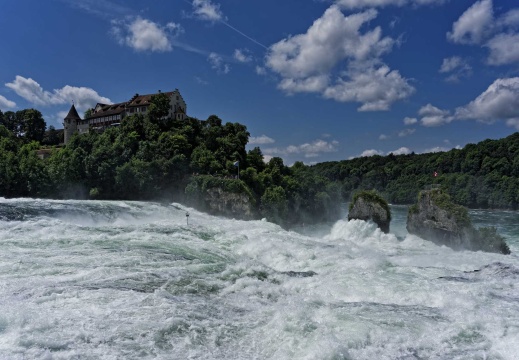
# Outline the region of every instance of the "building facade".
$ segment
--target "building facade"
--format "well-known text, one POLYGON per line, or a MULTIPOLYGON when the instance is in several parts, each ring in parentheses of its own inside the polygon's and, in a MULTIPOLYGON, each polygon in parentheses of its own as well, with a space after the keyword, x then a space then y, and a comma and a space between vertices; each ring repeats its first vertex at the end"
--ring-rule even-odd
POLYGON ((159 93, 144 95, 135 94, 129 101, 115 104, 106 104, 98 103, 87 118, 81 119, 73 105, 64 120, 64 142, 66 145, 74 133, 84 134, 92 130, 102 130, 110 126, 118 126, 126 115, 145 114, 152 102, 152 97, 160 94, 164 94, 170 98, 170 104, 168 118, 172 118, 178 120, 185 120, 187 112, 187 106, 178 89, 173 90, 175 91, 162 93, 159 89, 159 93))

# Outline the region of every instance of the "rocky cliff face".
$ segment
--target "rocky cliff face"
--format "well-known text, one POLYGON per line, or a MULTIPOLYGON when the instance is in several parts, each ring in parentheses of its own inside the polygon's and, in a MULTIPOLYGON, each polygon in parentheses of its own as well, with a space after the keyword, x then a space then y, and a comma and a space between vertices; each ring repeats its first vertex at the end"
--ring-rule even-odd
POLYGON ((208 208, 209 212, 213 214, 236 218, 249 220, 254 218, 254 212, 253 207, 247 195, 242 193, 237 193, 227 192, 220 188, 219 187, 207 189, 203 196, 205 204, 208 208))
POLYGON ((502 237, 497 234, 494 228, 487 228, 476 230, 472 225, 466 208, 452 203, 449 196, 439 189, 421 191, 418 197, 418 202, 409 209, 407 221, 407 229, 409 233, 417 235, 424 239, 431 241, 440 245, 445 245, 456 250, 466 250, 494 252, 509 254, 510 250, 502 237))
POLYGON ((370 220, 376 223, 379 228, 385 233, 389 232, 391 216, 387 203, 379 196, 375 192, 367 191, 355 195, 348 214, 348 220, 357 219, 366 221, 370 220))

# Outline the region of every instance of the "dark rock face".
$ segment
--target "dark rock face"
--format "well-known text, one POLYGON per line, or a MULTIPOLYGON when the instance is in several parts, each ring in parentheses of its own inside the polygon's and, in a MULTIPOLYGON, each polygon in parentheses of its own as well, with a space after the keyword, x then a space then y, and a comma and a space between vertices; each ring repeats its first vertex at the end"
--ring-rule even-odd
POLYGON ((354 219, 362 220, 366 221, 370 220, 376 223, 379 228, 385 233, 389 232, 391 216, 388 208, 385 208, 380 201, 376 201, 370 196, 364 196, 361 194, 353 199, 353 203, 348 214, 348 221, 354 219))
POLYGON ((495 228, 484 228, 477 230, 472 226, 467 209, 453 203, 448 195, 439 189, 421 191, 418 198, 418 203, 410 208, 407 219, 407 229, 409 233, 416 235, 440 245, 444 245, 457 250, 466 250, 494 252, 506 254, 510 253, 508 246, 502 237, 496 233, 495 228))
POLYGON ((211 213, 239 219, 244 219, 249 220, 254 218, 253 206, 250 202, 248 197, 246 194, 242 194, 227 192, 220 188, 209 188, 204 195, 204 200, 206 205, 211 213))

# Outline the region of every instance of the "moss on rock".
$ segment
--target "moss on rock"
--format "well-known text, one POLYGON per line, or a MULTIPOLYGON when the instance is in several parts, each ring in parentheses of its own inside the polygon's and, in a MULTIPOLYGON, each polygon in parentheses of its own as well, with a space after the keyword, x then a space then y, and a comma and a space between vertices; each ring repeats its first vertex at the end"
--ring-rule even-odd
POLYGON ((377 226, 384 232, 388 234, 391 217, 391 212, 387 201, 380 196, 375 190, 363 190, 362 191, 355 193, 349 207, 348 220, 356 219, 363 220, 371 220, 377 224, 377 226))

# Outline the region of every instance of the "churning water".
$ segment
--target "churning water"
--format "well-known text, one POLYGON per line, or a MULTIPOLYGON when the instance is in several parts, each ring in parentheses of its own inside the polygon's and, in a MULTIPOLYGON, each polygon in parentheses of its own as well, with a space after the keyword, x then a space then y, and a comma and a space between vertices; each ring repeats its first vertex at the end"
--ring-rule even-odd
POLYGON ((471 215, 476 225, 494 225, 506 237, 512 251, 510 256, 470 251, 456 252, 405 233, 405 207, 393 207, 392 234, 383 234, 372 224, 360 221, 340 221, 327 227, 286 230, 266 221, 241 221, 210 216, 179 205, 137 202, 59 201, 0 198, 0 359, 375 359, 519 359, 519 214, 515 212, 472 211, 471 215))

